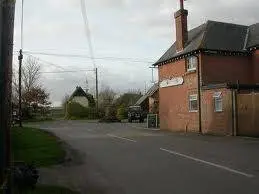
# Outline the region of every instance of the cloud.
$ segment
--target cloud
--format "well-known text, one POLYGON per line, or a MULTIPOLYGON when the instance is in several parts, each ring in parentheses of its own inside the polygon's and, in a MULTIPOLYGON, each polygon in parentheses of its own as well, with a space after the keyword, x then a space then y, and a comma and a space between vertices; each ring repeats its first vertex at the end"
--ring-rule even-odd
MULTIPOLYGON (((127 7, 128 3, 129 5, 130 0, 93 0, 95 1, 89 0, 85 0, 87 7, 92 8, 104 8, 108 9, 113 8, 122 8, 127 7)), ((58 0, 52 1, 54 0, 47 0, 48 4, 56 8, 60 8, 62 5, 62 8, 69 9, 79 8, 81 5, 81 0, 58 0)))
MULTIPOLYGON (((97 57, 108 56, 130 58, 138 58, 142 59, 147 58, 152 62, 159 58, 175 39, 175 27, 173 14, 179 7, 179 0, 87 0, 86 2, 91 31, 93 42, 94 52, 97 57)), ((56 53, 78 54, 89 55, 88 43, 85 34, 80 5, 80 0, 25 0, 25 7, 24 40, 25 49, 33 51, 56 53)), ((190 29, 203 23, 207 20, 216 20, 249 25, 259 21, 259 14, 258 10, 259 4, 259 0, 248 0, 244 1, 236 0, 218 0, 216 2, 205 0, 189 0, 185 2, 186 7, 189 11, 188 22, 190 29)), ((147 63, 134 63, 118 61, 98 60, 96 62, 101 72, 100 80, 102 84, 107 84, 119 91, 124 91, 133 88, 144 88, 144 83, 151 81, 151 72, 147 63)), ((43 84, 51 92, 51 100, 56 102, 61 101, 64 95, 72 93, 77 85, 85 86, 86 72, 77 72, 79 73, 43 75, 43 84)), ((45 60, 62 66, 68 70, 93 68, 93 65, 89 59, 79 59, 69 57, 63 58, 44 56, 36 56, 45 60)), ((21 8, 20 1, 17 1, 15 27, 15 38, 14 45, 16 49, 20 49, 20 18, 21 8)), ((61 70, 56 67, 44 63, 44 71, 52 71, 61 70)), ((89 86, 94 89, 94 75, 89 75, 89 86)), ((17 59, 15 56, 15 63, 17 59)))

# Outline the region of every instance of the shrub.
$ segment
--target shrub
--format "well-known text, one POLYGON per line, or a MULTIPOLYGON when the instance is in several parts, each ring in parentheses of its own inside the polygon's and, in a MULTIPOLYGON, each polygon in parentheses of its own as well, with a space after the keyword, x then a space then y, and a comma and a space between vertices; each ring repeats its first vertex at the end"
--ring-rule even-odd
POLYGON ((118 120, 120 120, 120 121, 127 118, 127 113, 126 108, 124 104, 122 104, 122 106, 121 104, 117 110, 117 114, 116 115, 118 120))
POLYGON ((101 117, 100 122, 117 122, 120 120, 118 120, 116 115, 117 111, 116 106, 114 105, 110 105, 104 108, 104 115, 101 117))
POLYGON ((67 109, 66 118, 69 119, 74 119, 72 120, 81 119, 93 119, 97 118, 97 112, 95 108, 85 107, 79 104, 80 103, 73 102, 71 102, 67 104, 67 109))

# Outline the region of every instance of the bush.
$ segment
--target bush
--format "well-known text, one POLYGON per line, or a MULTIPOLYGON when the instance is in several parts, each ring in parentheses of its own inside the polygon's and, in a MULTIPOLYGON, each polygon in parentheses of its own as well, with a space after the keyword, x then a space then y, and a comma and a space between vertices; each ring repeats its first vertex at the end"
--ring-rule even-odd
POLYGON ((120 106, 119 107, 117 110, 117 114, 116 115, 118 120, 120 120, 120 121, 124 119, 127 119, 127 113, 126 108, 124 104, 123 104, 120 106))
POLYGON ((115 105, 109 105, 111 106, 106 106, 108 107, 104 108, 104 111, 105 109, 103 117, 101 117, 100 122, 118 122, 119 120, 117 118, 116 113, 117 115, 117 110, 115 105))
POLYGON ((69 119, 74 119, 72 120, 81 119, 96 119, 97 117, 97 112, 95 108, 85 107, 84 107, 78 103, 72 102, 71 102, 67 104, 67 109, 66 118, 69 119))
POLYGON ((106 109, 105 114, 105 119, 110 120, 117 120, 116 114, 117 112, 116 107, 114 105, 110 105, 112 106, 108 106, 106 109))

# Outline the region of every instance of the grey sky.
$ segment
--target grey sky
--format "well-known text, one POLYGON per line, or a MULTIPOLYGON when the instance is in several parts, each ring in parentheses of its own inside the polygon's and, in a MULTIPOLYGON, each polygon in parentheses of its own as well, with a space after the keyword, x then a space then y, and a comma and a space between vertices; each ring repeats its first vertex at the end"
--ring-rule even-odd
MULTIPOLYGON (((179 0, 87 0, 87 11, 92 35, 94 51, 96 57, 112 57, 133 58, 140 59, 145 62, 137 63, 127 60, 123 61, 105 60, 96 60, 97 65, 100 69, 101 87, 107 85, 120 92, 136 88, 143 90, 146 82, 150 87, 151 73, 148 61, 155 62, 172 43, 175 39, 174 19, 173 14, 179 6, 179 0)), ((25 0, 24 29, 24 50, 39 52, 89 55, 88 43, 85 33, 83 20, 81 15, 80 0, 25 0)), ((248 25, 259 22, 259 14, 258 10, 259 4, 259 0, 248 0, 244 1, 238 0, 219 0, 215 1, 209 0, 187 0, 185 4, 189 12, 188 22, 189 29, 197 26, 209 20, 214 20, 248 25)), ((58 105, 65 94, 70 94, 78 84, 85 88, 85 78, 87 75, 90 88, 94 89, 94 76, 92 72, 87 72, 82 71, 77 73, 55 74, 42 74, 42 83, 51 94, 51 100, 54 105, 58 105)), ((36 55, 32 55, 42 60, 42 71, 58 71, 63 69, 48 65, 45 61, 51 62, 60 66, 67 70, 93 69, 93 65, 89 59, 55 57, 36 55)), ((15 33, 14 50, 17 51, 20 47, 20 22, 21 0, 17 0, 15 28, 15 33)), ((14 62, 17 67, 17 57, 14 62)))

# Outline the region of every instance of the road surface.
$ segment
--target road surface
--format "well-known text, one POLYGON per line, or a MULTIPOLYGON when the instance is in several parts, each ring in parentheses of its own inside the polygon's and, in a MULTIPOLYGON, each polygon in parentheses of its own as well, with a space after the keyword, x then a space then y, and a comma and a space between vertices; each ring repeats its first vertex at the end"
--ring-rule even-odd
POLYGON ((253 139, 226 137, 200 136, 196 134, 181 134, 149 130, 145 129, 143 124, 133 123, 117 123, 109 124, 80 121, 58 121, 50 123, 42 124, 41 128, 54 132, 58 136, 84 155, 84 164, 68 173, 72 176, 79 180, 79 187, 91 188, 93 184, 96 190, 100 189, 99 193, 118 194, 213 194, 259 194, 259 140, 253 139))

